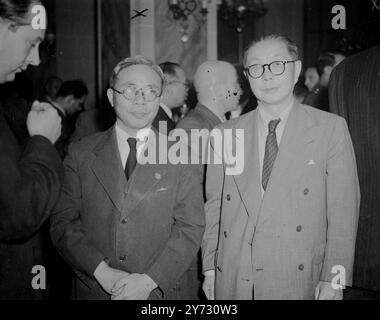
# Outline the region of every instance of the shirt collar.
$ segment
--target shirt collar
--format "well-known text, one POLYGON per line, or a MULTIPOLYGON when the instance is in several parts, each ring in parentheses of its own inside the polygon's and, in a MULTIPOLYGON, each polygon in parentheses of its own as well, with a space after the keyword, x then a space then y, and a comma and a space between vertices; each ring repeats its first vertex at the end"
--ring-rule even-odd
POLYGON ((67 116, 65 115, 67 115, 65 110, 57 103, 54 101, 52 100, 48 103, 50 103, 56 108, 63 113, 63 115, 67 116))
POLYGON ((163 103, 161 101, 160 105, 162 109, 163 109, 170 119, 174 118, 173 117, 171 109, 163 103))
POLYGON ((265 107, 259 104, 258 106, 259 120, 262 126, 266 128, 267 128, 268 124, 271 120, 280 119, 281 119, 280 125, 284 126, 285 125, 289 116, 289 115, 294 103, 294 98, 282 111, 278 116, 277 116, 272 113, 265 107))
POLYGON ((120 127, 116 121, 115 128, 116 132, 118 139, 119 139, 125 142, 130 138, 134 138, 138 140, 138 142, 146 142, 150 133, 151 133, 151 127, 140 129, 137 133, 135 137, 134 137, 130 135, 122 129, 120 127))

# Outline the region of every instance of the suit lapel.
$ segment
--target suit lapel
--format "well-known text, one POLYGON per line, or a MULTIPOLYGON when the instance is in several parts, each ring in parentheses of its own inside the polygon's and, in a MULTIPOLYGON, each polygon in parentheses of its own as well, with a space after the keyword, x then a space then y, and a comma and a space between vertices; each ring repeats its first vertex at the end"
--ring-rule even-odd
POLYGON ((257 114, 258 116, 257 110, 252 112, 252 116, 247 118, 247 123, 241 126, 245 128, 244 137, 244 170, 242 174, 234 176, 234 180, 249 217, 257 217, 261 204, 260 170, 260 166, 258 148, 258 138, 257 121, 258 123, 257 114))
POLYGON ((92 166, 92 169, 97 178, 116 207, 120 212, 122 211, 124 195, 124 187, 126 180, 118 149, 115 128, 113 127, 107 131, 103 139, 94 150, 96 158, 92 166))
POLYGON ((302 173, 302 170, 309 154, 308 151, 312 145, 316 137, 316 127, 314 121, 299 104, 295 103, 287 122, 280 145, 279 150, 266 191, 263 198, 260 213, 261 223, 266 217, 261 217, 261 213, 275 212, 278 206, 281 206, 284 197, 288 195, 288 190, 302 173))
MULTIPOLYGON (((149 163, 143 164, 137 163, 136 167, 132 175, 125 188, 126 197, 124 211, 127 217, 129 216, 143 200, 153 195, 156 186, 165 176, 167 172, 167 164, 159 164, 159 148, 160 134, 155 130, 153 130, 148 140, 146 147, 150 152, 154 152, 156 163, 149 163)), ((162 135, 161 139, 167 139, 166 135, 162 135)), ((162 152, 167 152, 167 148, 166 150, 162 150, 162 152)))

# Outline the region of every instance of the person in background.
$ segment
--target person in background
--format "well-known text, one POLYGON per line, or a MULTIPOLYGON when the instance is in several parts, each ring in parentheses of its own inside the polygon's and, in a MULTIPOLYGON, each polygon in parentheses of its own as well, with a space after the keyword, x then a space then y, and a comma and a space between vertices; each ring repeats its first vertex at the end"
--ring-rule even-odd
POLYGON ((336 53, 326 52, 321 54, 318 58, 317 63, 317 68, 319 76, 319 81, 312 91, 305 98, 303 102, 304 104, 312 106, 321 110, 329 112, 329 107, 328 88, 330 76, 333 70, 340 62, 344 60, 345 56, 340 53, 336 53))
POLYGON ((309 92, 312 92, 313 90, 319 82, 319 74, 317 68, 313 66, 314 67, 309 67, 306 69, 304 78, 305 78, 304 84, 307 88, 309 92))
POLYGON ((63 83, 57 93, 56 99, 50 102, 58 112, 62 119, 62 131, 61 135, 54 145, 63 160, 68 151, 68 146, 72 135, 75 129, 75 123, 77 118, 77 114, 83 111, 88 92, 87 88, 83 81, 77 80, 70 81, 67 81, 63 83))
POLYGON ((42 100, 45 100, 50 103, 56 99, 57 98, 57 94, 63 82, 59 77, 55 76, 50 76, 46 81, 44 85, 44 94, 42 98, 42 100))
MULTIPOLYGON (((329 84, 330 111, 345 118, 352 137, 357 159, 359 179, 363 205, 360 206, 360 214, 356 246, 353 281, 355 287, 374 291, 367 295, 362 295, 368 297, 375 293, 379 296, 380 288, 380 274, 379 270, 380 252, 380 222, 379 217, 380 207, 379 186, 380 168, 379 164, 380 152, 380 44, 364 51, 349 57, 336 67, 332 73, 329 84)), ((350 290, 353 294, 362 291, 350 290)))
MULTIPOLYGON (((40 227, 49 216, 59 197, 64 172, 61 160, 53 145, 60 135, 61 129, 61 120, 56 110, 50 104, 34 102, 27 118, 27 129, 30 136, 27 140, 24 147, 20 146, 13 131, 0 106, 0 299, 11 300, 32 300, 45 298, 44 291, 33 287, 33 279, 36 275, 35 266, 43 265, 42 248, 40 233, 40 227)), ((41 2, 37 0, 18 1, 14 0, 0 0, 0 83, 14 81, 16 73, 24 71, 29 65, 37 66, 40 62, 39 55, 39 46, 45 35, 45 29, 33 28, 31 23, 36 14, 32 12, 35 5, 41 6, 41 2)), ((39 14, 45 15, 45 11, 38 10, 39 14)))
POLYGON ((167 128, 167 134, 176 127, 176 123, 174 120, 173 113, 173 109, 184 106, 188 94, 189 86, 185 72, 179 64, 171 62, 164 62, 159 65, 163 72, 164 73, 165 81, 159 109, 156 117, 153 122, 153 127, 159 130, 159 122, 165 121, 167 128))
MULTIPOLYGON (((198 67, 194 77, 194 85, 197 93, 198 105, 185 116, 177 125, 176 129, 183 129, 188 133, 190 147, 194 146, 196 142, 191 140, 191 130, 205 130, 205 132, 210 133, 214 127, 226 120, 224 116, 226 112, 232 111, 238 108, 241 91, 236 70, 230 63, 222 61, 207 61, 198 67)), ((200 251, 197 258, 192 264, 190 268, 187 272, 188 285, 183 285, 183 299, 189 300, 200 299, 202 274, 200 251)), ((202 182, 202 191, 204 194, 204 178, 205 166, 199 166, 199 176, 202 182)), ((191 147, 190 151, 199 155, 199 164, 204 158, 205 149, 192 150, 191 147)), ((208 145, 202 141, 198 141, 197 145, 202 146, 208 145)))

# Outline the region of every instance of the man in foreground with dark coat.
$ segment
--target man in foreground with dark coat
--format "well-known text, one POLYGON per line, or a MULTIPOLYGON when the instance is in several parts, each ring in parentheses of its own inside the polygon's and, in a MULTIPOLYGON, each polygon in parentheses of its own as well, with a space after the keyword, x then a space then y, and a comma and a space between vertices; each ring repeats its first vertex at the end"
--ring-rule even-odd
POLYGON ((60 253, 73 269, 76 275, 75 299, 111 299, 115 300, 176 299, 176 285, 189 267, 200 247, 205 225, 202 194, 199 177, 195 174, 196 166, 184 164, 173 164, 169 153, 167 161, 160 161, 170 146, 159 143, 168 138, 151 128, 159 106, 163 83, 162 70, 145 57, 137 56, 122 61, 116 66, 110 80, 110 87, 107 93, 110 103, 115 109, 117 117, 115 125, 107 131, 92 135, 72 144, 64 163, 66 176, 61 198, 51 219, 51 236, 60 253), (147 163, 143 159, 146 149, 153 159, 147 163))
MULTIPOLYGON (((40 227, 48 217, 58 198, 63 178, 63 169, 61 161, 53 145, 60 135, 61 129, 60 119, 56 110, 49 105, 35 102, 28 116, 27 127, 30 136, 24 148, 20 147, 8 120, 4 116, 0 106, 0 300, 38 299, 43 297, 44 273, 41 268, 33 268, 43 264, 40 234, 40 227), (43 287, 33 286, 33 278, 38 275, 38 271, 42 273, 39 283, 43 287)), ((31 24, 33 18, 32 9, 34 5, 40 5, 40 1, 6 1, 0 0, 0 83, 13 81, 16 73, 26 69, 29 64, 37 66, 40 62, 38 51, 39 45, 44 37, 45 29, 34 29, 31 24)))

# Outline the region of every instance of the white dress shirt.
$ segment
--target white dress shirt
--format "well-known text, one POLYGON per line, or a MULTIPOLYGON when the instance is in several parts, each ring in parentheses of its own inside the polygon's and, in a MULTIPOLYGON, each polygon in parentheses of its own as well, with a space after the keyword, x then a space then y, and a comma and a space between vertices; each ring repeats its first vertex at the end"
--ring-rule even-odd
POLYGON ((264 107, 259 104, 258 109, 258 128, 259 150, 260 172, 260 182, 262 197, 265 191, 262 186, 261 180, 262 178, 262 172, 265 153, 265 149, 266 141, 268 133, 268 125, 271 120, 275 120, 279 119, 281 120, 276 128, 276 135, 278 147, 280 147, 280 143, 282 138, 283 133, 285 129, 290 112, 293 106, 293 100, 289 105, 285 107, 279 115, 274 115, 276 114, 271 113, 269 109, 264 107))
POLYGON ((139 156, 144 148, 148 140, 148 136, 153 133, 154 134, 150 127, 142 129, 137 132, 136 137, 131 136, 126 132, 116 123, 115 126, 118 147, 123 167, 124 169, 129 155, 130 149, 128 142, 127 143, 128 138, 133 138, 137 139, 136 150, 137 148, 137 154, 136 156, 139 160, 139 156))

